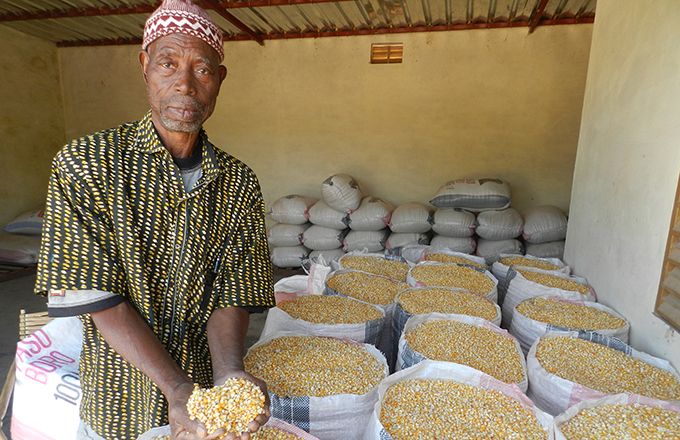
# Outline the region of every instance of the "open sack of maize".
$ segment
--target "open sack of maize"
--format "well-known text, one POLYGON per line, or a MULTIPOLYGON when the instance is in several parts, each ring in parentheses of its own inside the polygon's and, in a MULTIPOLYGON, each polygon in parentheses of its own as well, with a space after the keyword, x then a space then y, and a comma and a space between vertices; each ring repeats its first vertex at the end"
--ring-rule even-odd
MULTIPOLYGON (((404 282, 383 276, 356 270, 341 269, 330 274, 326 281, 325 295, 336 295, 345 296, 380 307, 385 315, 377 346, 385 355, 389 366, 392 370, 396 356, 390 330, 394 307, 394 301, 398 293, 409 286, 404 282)), ((340 262, 348 263, 344 259, 340 262)), ((381 267, 393 267, 391 266, 377 266, 381 267)))
POLYGON ((481 318, 462 315, 446 315, 438 313, 414 316, 407 321, 400 339, 397 363, 397 369, 405 369, 427 359, 450 362, 466 365, 481 371, 503 382, 516 384, 524 393, 528 388, 526 363, 518 342, 506 331, 481 318))
POLYGON ((431 261, 443 263, 452 263, 471 266, 485 270, 489 269, 484 258, 483 258, 456 251, 445 249, 438 249, 430 247, 431 248, 425 249, 421 257, 420 261, 431 261))
POLYGON ((245 370, 267 383, 270 396, 272 416, 292 424, 321 439, 359 439, 370 417, 371 411, 377 399, 377 386, 388 374, 388 368, 384 356, 372 345, 333 338, 300 335, 292 332, 282 332, 261 340, 249 349, 244 359, 245 370))
POLYGON ((630 326, 625 318, 613 310, 599 303, 561 298, 557 296, 541 296, 525 300, 516 306, 513 315, 512 323, 509 330, 512 335, 516 337, 526 354, 537 339, 550 331, 557 330, 593 331, 603 335, 617 338, 627 344, 630 326))
POLYGON ((469 266, 464 266, 453 263, 442 263, 431 261, 425 261, 418 264, 409 270, 407 277, 407 283, 412 287, 421 287, 425 286, 449 288, 460 288, 487 298, 493 302, 497 302, 498 297, 497 288, 498 283, 495 277, 491 273, 486 270, 469 266))
POLYGON ((64 440, 76 439, 80 419, 78 410, 81 398, 81 391, 79 375, 79 360, 82 342, 82 325, 77 317, 55 319, 40 329, 18 342, 15 360, 16 365, 11 425, 11 438, 17 440, 53 439, 64 440))
POLYGON ((356 252, 356 251, 348 253, 338 260, 338 264, 340 269, 356 270, 365 272, 390 278, 397 281, 405 282, 410 265, 401 258, 392 259, 386 258, 383 254, 377 253, 356 252))
POLYGON ((378 388, 379 399, 375 406, 363 439, 405 440, 430 438, 439 439, 469 438, 474 439, 553 439, 553 417, 539 410, 515 385, 506 384, 471 367, 452 363, 426 360, 416 365, 393 374, 383 381, 378 388))
POLYGON ((680 406, 668 402, 623 393, 608 396, 603 398, 583 401, 571 407, 555 419, 555 440, 577 440, 586 439, 609 440, 634 439, 645 440, 664 440, 680 438, 680 406))
POLYGON ((528 267, 510 267, 507 273, 504 284, 505 296, 502 303, 503 324, 504 328, 510 328, 515 307, 521 302, 532 297, 548 295, 559 296, 564 298, 588 301, 596 301, 596 295, 594 290, 587 282, 586 278, 572 276, 557 272, 528 267))
POLYGON ((475 316, 491 322, 496 325, 500 325, 501 319, 500 307, 489 300, 480 296, 461 289, 449 289, 434 287, 420 287, 416 288, 410 288, 399 293, 396 300, 392 322, 392 339, 397 345, 409 317, 417 315, 424 315, 435 313, 475 316))
MULTIPOLYGON (((258 431, 250 436, 250 440, 319 440, 318 438, 294 426, 283 421, 272 417, 268 421, 265 425, 261 427, 258 431)), ((140 436, 136 440, 170 440, 171 430, 169 425, 151 429, 140 436)))
POLYGON ((542 409, 554 415, 560 414, 571 406, 584 400, 603 397, 610 394, 629 393, 665 401, 680 401, 680 376, 668 361, 654 357, 646 353, 635 350, 618 339, 605 336, 592 332, 551 332, 536 341, 528 353, 527 364, 530 385, 528 395, 542 409))
POLYGON ((283 331, 292 331, 307 335, 337 337, 377 345, 382 331, 385 326, 385 311, 377 306, 359 301, 349 297, 320 295, 303 295, 277 304, 275 308, 269 309, 261 338, 283 331))
POLYGON ((491 272, 499 280, 499 292, 505 283, 508 271, 511 266, 538 268, 537 269, 571 275, 571 268, 559 259, 555 258, 544 258, 528 255, 523 256, 515 254, 500 254, 498 259, 491 264, 491 272))

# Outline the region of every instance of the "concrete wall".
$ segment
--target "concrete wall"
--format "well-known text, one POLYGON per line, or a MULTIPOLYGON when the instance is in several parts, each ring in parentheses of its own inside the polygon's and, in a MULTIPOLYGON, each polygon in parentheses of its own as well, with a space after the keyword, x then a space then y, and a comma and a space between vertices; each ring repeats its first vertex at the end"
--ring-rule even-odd
POLYGON ((0 25, 0 51, 1 55, 0 70, 0 152, 2 159, 0 163, 0 225, 4 225, 18 214, 44 205, 51 160, 60 146, 64 144, 64 124, 56 46, 0 25))
MULTIPOLYGON (((321 182, 332 173, 346 172, 358 178, 366 192, 399 204, 410 200, 427 201, 447 179, 472 176, 500 176, 509 180, 514 190, 514 203, 520 208, 547 202, 568 209, 591 35, 592 25, 542 27, 529 36, 526 28, 281 41, 267 41, 264 48, 250 41, 225 44, 228 73, 215 113, 205 127, 215 143, 250 165, 259 176, 267 203, 285 194, 296 193, 319 196, 321 182), (404 42, 404 63, 400 65, 372 65, 368 62, 371 42, 404 42)), ((59 51, 64 88, 66 135, 70 138, 140 117, 147 108, 137 61, 137 47, 102 47, 98 48, 64 48, 59 51)))
POLYGON ((674 0, 660 0, 651 7, 648 3, 634 0, 599 0, 594 30, 572 195, 566 251, 566 259, 580 275, 586 276, 593 284, 601 301, 625 315, 631 322, 631 341, 635 347, 670 360, 680 369, 680 336, 652 314, 656 297, 680 165, 680 29, 680 4, 674 0))

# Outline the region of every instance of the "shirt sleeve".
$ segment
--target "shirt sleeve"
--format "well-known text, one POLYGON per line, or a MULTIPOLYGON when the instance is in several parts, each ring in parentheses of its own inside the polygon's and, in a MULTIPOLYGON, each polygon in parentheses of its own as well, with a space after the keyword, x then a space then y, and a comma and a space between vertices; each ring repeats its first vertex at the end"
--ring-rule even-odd
POLYGON ((125 283, 124 271, 116 256, 115 240, 112 225, 101 204, 101 193, 94 191, 89 179, 83 179, 87 174, 74 159, 62 150, 54 160, 49 182, 35 290, 36 294, 48 296, 48 311, 50 316, 60 317, 80 315, 106 309, 124 301, 125 283))
POLYGON ((221 308, 233 306, 243 307, 252 312, 258 312, 275 305, 273 287, 272 272, 264 219, 264 204, 258 188, 256 200, 227 245, 223 253, 213 288, 213 294, 217 298, 216 307, 221 308))

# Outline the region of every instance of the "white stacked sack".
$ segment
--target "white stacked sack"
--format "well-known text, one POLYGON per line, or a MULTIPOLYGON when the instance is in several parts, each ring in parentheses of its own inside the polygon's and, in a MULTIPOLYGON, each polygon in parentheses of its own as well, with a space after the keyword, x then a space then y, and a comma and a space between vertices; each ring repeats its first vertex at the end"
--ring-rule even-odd
POLYGON ((353 212, 359 207, 362 197, 361 190, 357 181, 351 176, 344 174, 337 174, 329 177, 322 183, 321 192, 323 200, 332 208, 338 211, 349 213, 353 212))
POLYGON ((441 187, 430 203, 438 208, 459 208, 474 212, 478 212, 490 210, 501 210, 509 207, 511 202, 511 193, 509 184, 500 179, 492 178, 482 178, 480 179, 460 179, 448 182, 441 187))
POLYGON ((430 243, 430 235, 433 219, 432 210, 423 204, 416 202, 410 202, 405 204, 398 206, 392 213, 389 225, 390 230, 392 231, 386 243, 386 249, 392 249, 417 244, 426 245, 430 243))
POLYGON ((368 196, 363 198, 358 209, 349 214, 348 224, 351 230, 345 238, 342 249, 346 252, 358 251, 379 252, 385 249, 387 239, 389 235, 389 229, 387 229, 393 209, 392 205, 376 197, 368 196))
POLYGON ((477 225, 476 232, 479 237, 477 244, 477 249, 476 254, 486 259, 490 262, 498 258, 499 254, 523 254, 523 247, 521 242, 516 238, 522 236, 523 226, 524 222, 520 214, 513 208, 496 211, 488 211, 480 212, 477 216, 477 225))
POLYGON ((523 237, 526 244, 526 254, 540 257, 563 258, 564 246, 564 241, 566 237, 567 227, 567 217, 560 209, 554 206, 539 206, 527 210, 524 214, 524 228, 523 237))
POLYGON ((310 250, 303 245, 303 234, 309 227, 310 208, 316 203, 318 199, 296 195, 289 195, 280 198, 273 203, 268 213, 270 218, 277 223, 267 231, 271 260, 274 265, 280 267, 301 267, 303 262, 308 256, 310 250))

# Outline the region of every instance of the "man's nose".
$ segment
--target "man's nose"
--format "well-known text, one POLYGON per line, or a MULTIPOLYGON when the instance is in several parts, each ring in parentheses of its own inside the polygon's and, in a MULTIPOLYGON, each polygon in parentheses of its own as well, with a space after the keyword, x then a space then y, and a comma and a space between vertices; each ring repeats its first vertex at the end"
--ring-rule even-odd
POLYGON ((191 68, 182 68, 177 70, 176 74, 175 89, 177 92, 183 95, 194 95, 196 91, 195 84, 195 78, 193 72, 191 68))

